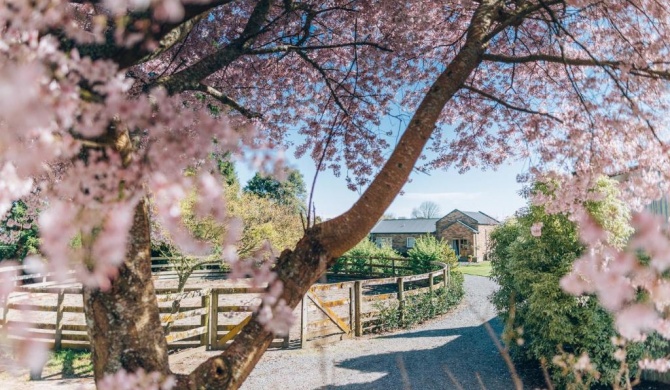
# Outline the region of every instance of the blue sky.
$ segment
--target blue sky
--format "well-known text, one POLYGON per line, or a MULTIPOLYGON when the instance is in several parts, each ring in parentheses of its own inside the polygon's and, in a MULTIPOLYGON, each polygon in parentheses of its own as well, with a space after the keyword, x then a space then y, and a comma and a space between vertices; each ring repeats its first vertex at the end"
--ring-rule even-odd
MULTIPOLYGON (((459 174, 455 171, 433 171, 428 175, 414 172, 411 177, 411 181, 403 187, 404 194, 397 197, 387 211, 398 217, 409 217, 413 208, 417 207, 424 201, 433 201, 440 206, 441 213, 445 214, 456 208, 466 211, 482 211, 501 220, 509 216, 525 205, 525 200, 518 195, 521 185, 516 182, 516 175, 523 172, 524 166, 520 161, 511 164, 500 166, 497 171, 489 171, 472 170, 464 174, 459 174)), ((314 201, 317 215, 326 218, 332 218, 346 211, 358 198, 359 194, 347 189, 344 177, 335 177, 330 171, 320 173, 315 187, 314 201)), ((291 153, 287 152, 288 165, 299 170, 304 175, 308 192, 314 176, 315 164, 310 158, 295 159, 291 153)), ((237 164, 236 168, 240 180, 244 185, 255 173, 241 164, 237 164)))

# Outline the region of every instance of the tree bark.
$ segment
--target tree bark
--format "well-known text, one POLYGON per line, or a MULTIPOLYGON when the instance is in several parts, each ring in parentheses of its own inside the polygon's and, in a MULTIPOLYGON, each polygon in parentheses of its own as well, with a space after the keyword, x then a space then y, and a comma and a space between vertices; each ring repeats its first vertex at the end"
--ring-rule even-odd
MULTIPOLYGON (((486 35, 490 30, 498 0, 482 0, 474 14, 465 44, 454 59, 430 88, 409 124, 392 155, 366 191, 350 210, 338 217, 315 226, 307 231, 293 251, 286 250, 280 256, 276 268, 279 278, 285 285, 281 296, 292 309, 297 305, 310 287, 338 257, 365 237, 404 185, 430 136, 445 105, 462 86, 481 61, 486 48, 486 35)), ((255 314, 229 347, 220 355, 209 359, 194 370, 188 377, 180 376, 177 389, 237 389, 242 384, 268 347, 273 337, 257 320, 255 314)))
POLYGON ((123 369, 130 372, 134 372, 141 368, 148 372, 159 372, 169 375, 167 345, 160 321, 157 300, 151 274, 150 241, 150 227, 146 201, 142 199, 136 207, 134 219, 130 234, 129 246, 125 262, 119 269, 119 274, 112 283, 111 289, 105 292, 95 289, 85 288, 83 295, 84 309, 91 345, 94 374, 96 383, 106 374, 123 369))

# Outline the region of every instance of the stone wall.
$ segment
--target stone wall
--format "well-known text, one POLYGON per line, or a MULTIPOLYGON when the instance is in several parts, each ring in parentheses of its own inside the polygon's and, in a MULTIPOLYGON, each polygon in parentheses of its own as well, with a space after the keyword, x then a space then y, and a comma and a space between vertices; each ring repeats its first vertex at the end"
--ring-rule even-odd
POLYGON ((448 245, 452 246, 452 240, 468 240, 467 247, 460 246, 460 259, 466 260, 469 255, 473 255, 474 250, 473 246, 475 243, 475 233, 470 229, 459 223, 455 223, 444 230, 438 230, 438 237, 444 239, 448 245))
POLYGON ((456 210, 443 217, 443 218, 437 221, 436 226, 436 231, 438 232, 442 231, 450 224, 455 221, 460 220, 465 223, 475 228, 476 228, 478 224, 476 220, 472 218, 457 210, 456 210))
POLYGON ((371 236, 372 241, 376 243, 378 237, 391 238, 392 240, 392 248, 398 252, 402 254, 406 254, 409 249, 412 249, 407 247, 407 238, 413 238, 417 239, 421 236, 426 235, 426 233, 372 233, 371 236))
POLYGON ((489 260, 488 258, 490 238, 491 233, 498 225, 479 225, 478 246, 477 250, 479 261, 484 260, 489 260))

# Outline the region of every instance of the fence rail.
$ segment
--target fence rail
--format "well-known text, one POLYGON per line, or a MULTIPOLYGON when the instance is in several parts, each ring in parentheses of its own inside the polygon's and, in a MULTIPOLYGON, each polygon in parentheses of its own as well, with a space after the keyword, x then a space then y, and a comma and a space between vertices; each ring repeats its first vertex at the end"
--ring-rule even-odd
MULTIPOLYGON (((320 342, 357 336, 374 329, 378 324, 379 314, 378 305, 396 302, 402 304, 407 296, 429 292, 436 288, 449 285, 449 265, 434 262, 435 271, 414 275, 397 276, 374 279, 314 285, 304 297, 295 314, 301 319, 299 329, 294 329, 294 337, 299 330, 299 339, 301 347, 310 342, 320 342)), ((156 292, 159 305, 159 312, 168 345, 170 349, 202 346, 214 350, 225 348, 249 321, 266 289, 262 287, 224 287, 217 288, 185 288, 180 292, 173 288, 157 288, 156 292)), ((34 338, 55 348, 88 349, 90 344, 85 324, 81 287, 60 284, 47 277, 39 282, 17 286, 2 309, 0 327, 7 329, 10 338, 34 338)), ((388 264, 373 264, 370 274, 376 269, 384 268, 395 275, 413 267, 400 266, 407 259, 386 259, 388 264)), ((25 268, 21 266, 0 268, 0 272, 12 272, 16 283, 31 280, 30 274, 24 275, 25 268)), ((291 339, 287 337, 273 340, 272 347, 287 347, 291 339)), ((153 269, 162 269, 163 263, 153 269)), ((159 258, 154 261, 161 262, 165 260, 159 258)))

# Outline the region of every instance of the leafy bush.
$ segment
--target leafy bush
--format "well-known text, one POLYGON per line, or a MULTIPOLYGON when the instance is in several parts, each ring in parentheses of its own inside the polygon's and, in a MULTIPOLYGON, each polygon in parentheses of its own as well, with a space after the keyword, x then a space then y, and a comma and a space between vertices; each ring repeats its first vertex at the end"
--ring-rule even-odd
POLYGON ((415 246, 408 251, 408 257, 412 260, 410 264, 413 274, 418 274, 428 272, 435 268, 430 264, 433 262, 442 262, 448 264, 453 268, 456 268, 458 264, 456 255, 451 247, 442 239, 438 239, 431 235, 425 235, 416 239, 415 246))
POLYGON ((430 293, 416 295, 410 296, 405 299, 401 314, 401 309, 398 301, 389 304, 379 303, 374 306, 379 311, 379 315, 378 319, 379 323, 378 331, 383 332, 401 328, 408 328, 445 313, 458 304, 464 295, 462 274, 458 273, 459 278, 452 274, 451 283, 448 288, 439 288, 430 293))
MULTIPOLYGON (((506 324, 503 336, 515 358, 549 362, 548 368, 558 387, 585 388, 595 383, 610 385, 615 383, 621 364, 613 357, 618 347, 610 341, 616 336, 612 315, 601 307, 593 296, 576 297, 563 292, 559 285, 559 280, 570 271, 573 263, 582 253, 584 248, 579 239, 577 226, 564 214, 548 215, 542 207, 530 206, 524 214, 499 226, 491 235, 492 278, 502 287, 493 295, 493 301, 506 324), (586 352, 596 371, 586 372, 580 377, 551 360, 558 354, 579 356, 586 352), (540 237, 531 236, 531 226, 540 221, 543 225, 540 237)), ((608 180, 601 180, 595 189, 603 194, 602 200, 585 204, 586 208, 596 220, 608 229, 610 242, 623 244, 631 230, 628 226, 628 212, 615 197, 614 184, 608 180)), ((631 378, 637 374, 637 360, 646 355, 657 356, 662 350, 657 338, 651 338, 645 343, 630 343, 626 349, 631 378)))

